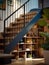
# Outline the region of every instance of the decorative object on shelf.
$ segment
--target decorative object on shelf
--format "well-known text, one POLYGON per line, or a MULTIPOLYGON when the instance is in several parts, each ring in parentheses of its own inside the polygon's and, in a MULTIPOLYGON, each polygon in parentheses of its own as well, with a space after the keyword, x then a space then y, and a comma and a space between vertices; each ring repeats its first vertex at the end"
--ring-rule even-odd
POLYGON ((32 58, 32 54, 29 50, 27 53, 27 58, 32 58))
POLYGON ((32 45, 32 50, 34 50, 34 45, 32 45))
POLYGON ((28 48, 26 48, 26 51, 30 51, 30 49, 28 48))
POLYGON ((30 43, 28 44, 32 43, 32 38, 27 37, 29 38, 27 38, 27 43, 30 43))

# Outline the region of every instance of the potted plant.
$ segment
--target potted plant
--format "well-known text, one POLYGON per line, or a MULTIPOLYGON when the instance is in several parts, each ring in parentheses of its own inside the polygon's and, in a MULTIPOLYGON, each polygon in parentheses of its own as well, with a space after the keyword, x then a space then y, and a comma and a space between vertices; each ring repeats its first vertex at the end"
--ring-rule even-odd
MULTIPOLYGON (((41 43, 42 52, 45 59, 45 63, 48 64, 49 64, 49 34, 47 30, 45 31, 47 32, 42 32, 38 33, 40 34, 40 36, 44 37, 45 40, 44 43, 41 43)), ((49 28, 49 8, 44 8, 43 11, 43 17, 41 20, 40 19, 38 24, 41 26, 46 26, 46 28, 49 28)))
POLYGON ((45 32, 40 32, 40 34, 43 38, 44 36, 46 40, 45 39, 45 43, 42 43, 41 47, 43 48, 43 55, 45 59, 45 63, 48 64, 49 64, 49 33, 45 32))

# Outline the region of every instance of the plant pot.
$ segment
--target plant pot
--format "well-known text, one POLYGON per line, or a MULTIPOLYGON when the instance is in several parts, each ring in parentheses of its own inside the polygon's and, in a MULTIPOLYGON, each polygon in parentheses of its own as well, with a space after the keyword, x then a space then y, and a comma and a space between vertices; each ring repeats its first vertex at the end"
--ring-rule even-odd
POLYGON ((48 64, 49 64, 49 50, 43 50, 43 54, 45 59, 45 63, 48 64))

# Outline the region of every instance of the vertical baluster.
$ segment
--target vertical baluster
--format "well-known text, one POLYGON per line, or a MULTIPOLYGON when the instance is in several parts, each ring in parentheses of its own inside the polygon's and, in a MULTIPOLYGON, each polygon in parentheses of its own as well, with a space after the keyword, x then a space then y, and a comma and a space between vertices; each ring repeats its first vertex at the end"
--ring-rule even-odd
MULTIPOLYGON (((10 5, 8 1, 7 2, 7 17, 8 17, 10 12, 10 8, 9 5, 10 5)), ((4 22, 6 22, 5 25, 7 22, 7 28, 9 25, 10 20, 9 22, 10 19, 9 18, 8 20, 4 22)), ((9 44, 9 37, 6 38, 8 42, 9 44)), ((8 31, 7 32, 8 34, 8 31)))
POLYGON ((24 28, 25 26, 25 4, 24 6, 24 28))
MULTIPOLYGON (((5 26, 6 28, 6 20, 2 19, 4 20, 4 30, 3 28, 4 32, 4 37, 3 35, 4 39, 4 48, 5 50, 6 42, 5 35, 6 31, 5 26)), ((7 0, 6 3, 5 4, 7 4, 7 0)), ((6 12, 5 16, 7 14, 6 12)), ((8 5, 6 5, 6 6, 7 6, 8 5)), ((2 14, 2 16, 3 16, 3 15, 2 14)))
MULTIPOLYGON (((26 7, 25 12, 26 14, 28 12, 28 8, 27 4, 28 6, 28 2, 25 7, 26 7)), ((26 19, 25 25, 26 27, 27 21, 26 19)), ((29 17, 27 16, 26 16, 27 18, 29 17)))
POLYGON ((3 2, 2 4, 2 17, 1 17, 3 21, 3 2))
MULTIPOLYGON (((14 1, 13 0, 12 1, 12 11, 13 13, 14 1)), ((14 15, 12 15, 12 24, 14 21, 14 15)), ((15 37, 13 36, 14 34, 13 35, 14 30, 12 28, 12 34, 13 38, 15 37)))
MULTIPOLYGON (((20 27, 22 26, 19 27, 19 33, 21 29, 20 27)), ((21 5, 21 0, 19 0, 20 2, 20 7, 21 5)), ((20 16, 22 11, 20 8, 21 13, 20 11, 20 16)), ((20 25, 21 25, 21 23, 19 24, 20 25)))
MULTIPOLYGON (((29 2, 27 6, 28 6, 28 12, 29 12, 29 5, 31 4, 29 2)), ((30 20, 29 19, 30 16, 28 15, 28 23, 30 20)), ((30 2, 30 1, 29 1, 30 2)), ((29 14, 29 13, 28 13, 29 14)))
MULTIPOLYGON (((30 14, 28 13, 29 11, 29 3, 25 4, 27 5, 27 12, 26 13, 30 14)), ((27 25, 29 22, 29 14, 28 16, 27 25)))
POLYGON ((5 19, 4 21, 4 50, 5 48, 5 19))
MULTIPOLYGON (((18 29, 19 26, 17 24, 17 30, 19 33, 19 27, 18 29)), ((18 0, 17 2, 17 9, 18 7, 18 0)), ((18 10, 17 12, 17 19, 18 17, 18 10)), ((18 24, 18 21, 17 22, 18 24)))
MULTIPOLYGON (((14 38, 13 35, 14 37, 13 32, 13 28, 11 33, 12 35, 12 40, 14 38)), ((12 11, 13 3, 11 3, 11 13, 12 15, 12 11)), ((13 16, 11 16, 11 21, 13 24, 13 19, 12 21, 13 16)), ((11 27, 13 27, 12 25, 11 27)))
MULTIPOLYGON (((14 4, 13 3, 14 1, 12 1, 12 6, 11 6, 11 14, 13 12, 13 6, 14 4)), ((14 15, 11 18, 12 23, 15 21, 13 19, 14 17, 13 17, 14 15)), ((14 30, 12 29, 12 32, 14 32, 14 30)), ((12 36, 13 36, 13 33, 12 33, 12 36)), ((13 38, 14 38, 14 37, 13 38)))

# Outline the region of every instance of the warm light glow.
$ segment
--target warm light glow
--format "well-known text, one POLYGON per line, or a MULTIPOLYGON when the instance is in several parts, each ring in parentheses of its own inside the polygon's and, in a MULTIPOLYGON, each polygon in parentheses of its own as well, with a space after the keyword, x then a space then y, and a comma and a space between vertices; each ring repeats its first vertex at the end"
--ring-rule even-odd
POLYGON ((34 28, 37 28, 37 25, 34 25, 34 28))

